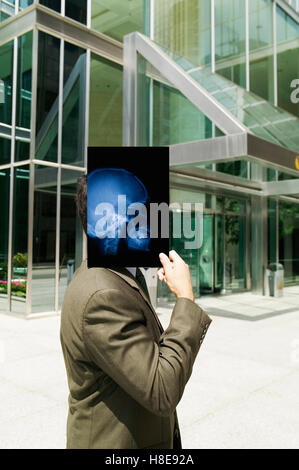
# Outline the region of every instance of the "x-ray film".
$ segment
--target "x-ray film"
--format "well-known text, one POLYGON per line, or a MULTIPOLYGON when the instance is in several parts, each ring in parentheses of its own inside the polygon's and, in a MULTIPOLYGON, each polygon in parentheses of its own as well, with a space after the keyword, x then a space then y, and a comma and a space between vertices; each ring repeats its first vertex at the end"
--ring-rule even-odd
POLYGON ((88 267, 125 267, 129 266, 160 267, 159 253, 164 251, 168 256, 169 248, 169 147, 88 147, 87 203, 88 267))

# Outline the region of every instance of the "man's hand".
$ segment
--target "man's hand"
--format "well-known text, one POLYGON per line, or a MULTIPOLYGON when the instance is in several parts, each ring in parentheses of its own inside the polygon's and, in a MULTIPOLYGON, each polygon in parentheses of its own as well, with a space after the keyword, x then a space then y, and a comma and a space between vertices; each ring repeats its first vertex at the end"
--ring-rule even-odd
POLYGON ((164 281, 167 285, 171 292, 175 294, 177 298, 184 297, 194 301, 194 298, 189 269, 189 267, 184 261, 174 250, 173 250, 169 252, 169 258, 165 253, 160 253, 159 257, 163 267, 159 269, 157 274, 160 281, 164 281))

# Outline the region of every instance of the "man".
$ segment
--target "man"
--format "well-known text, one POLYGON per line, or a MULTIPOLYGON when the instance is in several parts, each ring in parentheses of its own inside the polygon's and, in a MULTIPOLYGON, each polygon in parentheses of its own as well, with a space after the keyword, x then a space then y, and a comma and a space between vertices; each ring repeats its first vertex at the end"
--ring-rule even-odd
MULTIPOLYGON (((61 316, 61 340, 69 386, 69 411, 67 425, 67 448, 103 448, 127 449, 152 448, 181 449, 181 444, 176 409, 192 371, 192 367, 211 320, 194 301, 189 268, 176 252, 172 251, 168 256, 160 254, 162 266, 158 273, 159 279, 166 283, 177 299, 168 328, 164 331, 149 299, 144 278, 137 267, 136 274, 132 268, 109 269, 105 268, 88 268, 85 259, 75 274, 65 293, 61 316)), ((83 227, 86 232, 86 200, 87 188, 86 177, 82 177, 77 194, 77 205, 83 227)))

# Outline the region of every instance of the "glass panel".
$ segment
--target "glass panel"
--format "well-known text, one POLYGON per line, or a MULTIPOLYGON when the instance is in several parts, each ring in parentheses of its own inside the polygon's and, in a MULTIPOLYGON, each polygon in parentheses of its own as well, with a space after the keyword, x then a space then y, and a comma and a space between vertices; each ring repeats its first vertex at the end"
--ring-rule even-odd
POLYGON ((32 40, 33 36, 32 31, 18 38, 18 71, 17 94, 16 121, 16 126, 24 128, 30 129, 31 105, 32 68, 32 40))
POLYGON ((154 81, 153 94, 153 145, 168 145, 208 138, 212 137, 212 123, 204 114, 176 89, 164 84, 160 82, 154 81))
POLYGON ((285 203, 279 200, 279 262, 284 266, 285 284, 288 285, 299 281, 299 247, 298 243, 299 231, 299 205, 285 203))
POLYGON ((12 86, 13 64, 13 41, 12 41, 0 47, 0 122, 7 124, 11 124, 12 106, 12 86))
POLYGON ((59 308, 61 307, 65 290, 71 278, 74 271, 81 265, 82 258, 83 231, 80 219, 77 214, 75 200, 78 179, 81 175, 77 172, 62 169, 61 176, 61 210, 60 233, 60 259, 59 282, 59 308))
POLYGON ((122 83, 123 81, 122 68, 118 65, 92 54, 91 59, 90 97, 89 132, 89 146, 122 146, 122 83))
POLYGON ((80 165, 84 165, 85 131, 85 100, 86 90, 85 86, 86 68, 86 57, 85 50, 69 43, 65 42, 64 61, 64 82, 63 105, 63 120, 62 143, 62 163, 80 165))
POLYGON ((32 285, 32 313, 39 312, 47 312, 54 311, 55 307, 55 264, 56 242, 56 210, 57 188, 57 169, 52 167, 36 166, 35 171, 34 211, 33 232, 33 262, 32 285))
POLYGON ((187 190, 180 189, 170 188, 170 203, 177 203, 181 204, 184 203, 202 203, 204 208, 210 207, 210 196, 209 194, 187 190))
POLYGON ((32 4, 34 0, 19 0, 19 9, 22 10, 26 8, 32 4))
POLYGON ((241 161, 236 161, 224 163, 220 163, 216 164, 216 171, 217 171, 245 178, 249 177, 248 176, 248 165, 247 161, 243 160, 239 160, 241 161))
POLYGON ((2 207, 0 213, 0 311, 7 311, 8 306, 7 299, 7 285, 8 253, 8 241, 9 221, 10 181, 10 169, 6 169, 4 170, 0 170, 0 199, 2 202, 2 207))
POLYGON ((75 20, 84 24, 86 24, 87 20, 87 0, 65 0, 65 15, 75 20))
POLYGON ((38 55, 38 72, 37 95, 37 114, 36 137, 36 159, 45 160, 56 162, 57 158, 58 115, 59 73, 60 39, 54 37, 39 31, 38 42, 39 40, 38 55))
POLYGON ((143 4, 143 0, 92 0, 91 5, 91 27, 96 30, 120 41, 123 41, 123 36, 132 32, 137 31, 142 32, 143 4))
POLYGON ((238 84, 245 88, 246 86, 245 48, 246 41, 245 36, 246 29, 245 24, 245 1, 235 0, 215 0, 215 59, 216 71, 233 82, 238 84))
MULTIPOLYGON (((296 88, 291 87, 293 80, 299 78, 299 25, 287 15, 284 11, 277 7, 277 65, 278 87, 278 104, 284 109, 297 116, 299 116, 299 99, 292 99, 291 94, 294 91, 299 88, 298 83, 296 88)), ((299 96, 298 92, 295 98, 299 96)))
POLYGON ((30 158, 30 144, 31 143, 27 142, 16 140, 15 145, 15 161, 19 161, 26 160, 30 158))
POLYGON ((3 1, 0 0, 0 22, 4 21, 14 15, 15 15, 15 1, 13 0, 7 0, 3 1))
POLYGON ((0 165, 10 163, 11 159, 11 140, 9 139, 5 139, 5 138, 0 136, 0 165))
POLYGON ((29 184, 29 165, 25 165, 27 166, 15 168, 14 181, 14 197, 13 220, 12 265, 12 290, 11 295, 12 305, 11 310, 16 313, 26 313, 26 295, 27 273, 27 253, 28 231, 28 206, 29 184))
POLYGON ((250 60, 250 89, 259 96, 273 103, 274 101, 274 79, 273 56, 274 47, 273 46, 273 4, 272 0, 249 0, 249 38, 250 60))
POLYGON ((40 4, 52 9, 58 12, 62 11, 61 10, 61 0, 39 0, 39 2, 40 4))
POLYGON ((4 21, 9 18, 10 18, 10 15, 2 11, 1 10, 1 0, 0 3, 0 23, 4 21))
MULTIPOLYGON (((188 70, 190 75, 214 97, 222 106, 230 111, 240 122, 245 124, 252 133, 272 142, 276 143, 297 151, 299 143, 299 119, 285 111, 275 106, 261 98, 226 79, 218 74, 212 73, 210 69, 206 68, 201 68, 196 70, 192 70, 192 64, 187 65, 185 60, 182 72, 188 70)), ((180 57, 164 48, 160 49, 166 53, 179 65, 181 61, 180 57)))
MULTIPOLYGON (((210 0, 173 0, 165 1, 155 1, 153 22, 154 28, 154 40, 163 46, 184 57, 191 60, 196 65, 206 65, 211 63, 211 4, 210 0)), ((147 11, 148 17, 145 24, 150 25, 150 10, 147 11)))
POLYGON ((222 212, 232 212, 240 214, 245 214, 246 208, 246 202, 245 200, 226 197, 221 196, 217 196, 216 199, 216 209, 222 212))

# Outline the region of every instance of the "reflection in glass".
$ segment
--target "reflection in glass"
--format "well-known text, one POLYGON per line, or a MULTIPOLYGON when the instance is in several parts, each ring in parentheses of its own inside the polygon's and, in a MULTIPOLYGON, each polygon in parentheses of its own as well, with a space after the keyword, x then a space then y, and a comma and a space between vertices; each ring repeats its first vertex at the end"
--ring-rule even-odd
POLYGON ((202 112, 177 90, 160 82, 154 81, 153 101, 154 113, 153 122, 153 145, 168 145, 197 140, 204 139, 212 137, 212 123, 202 112))
POLYGON ((16 15, 15 14, 15 0, 5 0, 5 3, 3 0, 1 1, 0 2, 0 22, 4 21, 12 16, 16 15))
POLYGON ((29 165, 25 165, 27 166, 15 168, 14 179, 14 199, 13 222, 12 251, 12 287, 11 289, 12 311, 18 313, 26 313, 26 295, 27 273, 27 253, 28 231, 28 206, 29 184, 29 165))
POLYGON ((16 139, 15 146, 15 161, 17 161, 28 160, 30 157, 30 143, 28 142, 17 140, 16 139))
POLYGON ((245 88, 246 84, 245 47, 245 34, 246 30, 245 23, 245 1, 235 0, 215 0, 215 57, 216 71, 227 78, 231 81, 245 88))
POLYGON ((63 105, 63 121, 62 144, 62 163, 79 165, 83 165, 84 161, 84 152, 85 142, 84 138, 85 128, 85 92, 86 60, 85 50, 69 43, 65 42, 64 61, 64 82, 63 105))
POLYGON ((10 163, 11 157, 11 140, 3 137, 0 137, 0 165, 10 163))
POLYGON ((123 82, 122 68, 118 65, 92 54, 91 59, 90 97, 89 134, 89 146, 122 146, 122 80, 123 82))
POLYGON ((87 0, 65 0, 65 15, 75 20, 84 24, 86 24, 87 20, 87 0))
POLYGON ((248 166, 247 161, 243 160, 238 160, 240 161, 237 161, 221 163, 216 164, 216 171, 217 171, 244 178, 248 178, 248 166))
POLYGON ((280 201, 279 202, 279 262, 284 266, 285 284, 292 284, 299 281, 299 246, 298 242, 299 232, 299 204, 290 204, 280 201))
MULTIPOLYGON (((92 0, 91 5, 91 27, 96 30, 120 41, 123 41, 123 36, 132 32, 137 31, 142 32, 143 0, 92 0)), ((73 0, 68 3, 73 4, 73 0)), ((79 4, 83 1, 79 0, 79 4)))
POLYGON ((52 9, 53 10, 57 11, 55 12, 60 12, 61 10, 61 0, 39 0, 39 2, 40 4, 52 9))
POLYGON ((4 170, 0 170, 0 200, 2 201, 2 205, 0 213, 0 281, 0 311, 6 311, 8 306, 7 299, 7 280, 8 258, 8 242, 9 220, 9 202, 10 180, 10 169, 6 169, 4 170))
POLYGON ((33 0, 19 0, 19 9, 22 10, 26 8, 32 4, 33 2, 33 0))
POLYGON ((37 94, 37 113, 36 136, 36 159, 45 160, 56 162, 57 158, 58 126, 58 110, 59 78, 60 39, 54 37, 39 31, 38 39, 39 43, 38 52, 38 71, 37 94))
POLYGON ((32 40, 33 34, 32 31, 18 38, 18 71, 16 117, 16 126, 29 129, 30 127, 31 105, 32 65, 32 40))
POLYGON ((295 115, 299 117, 299 102, 296 103, 291 100, 291 94, 295 89, 291 87, 292 80, 299 78, 299 25, 282 10, 277 5, 277 68, 278 90, 278 105, 295 115))
MULTIPOLYGON (((247 91, 218 74, 213 73, 207 68, 199 68, 191 70, 194 66, 191 62, 157 45, 161 49, 171 57, 184 71, 188 70, 189 75, 202 86, 223 106, 228 110, 239 120, 247 126, 252 133, 267 140, 297 151, 299 143, 299 120, 290 114, 275 106, 263 98, 258 97, 257 95, 247 91)), ((166 122, 170 107, 165 98, 166 116, 166 122)), ((192 122, 185 119, 184 125, 186 129, 192 122)), ((161 112, 161 120, 164 121, 164 114, 161 112)), ((156 105, 154 98, 154 106, 156 105)))
POLYGON ((34 210, 33 243, 33 262, 32 285, 32 312, 45 312, 54 311, 55 307, 55 264, 56 242, 56 207, 57 185, 57 169, 52 167, 36 166, 35 172, 34 210))
MULTIPOLYGON (((211 62, 211 4, 210 0, 170 0, 168 1, 156 1, 154 9, 154 17, 152 22, 154 26, 154 40, 158 43, 176 53, 189 59, 196 65, 209 65, 211 62)), ((146 33, 149 34, 150 14, 150 8, 146 13, 146 33)))
POLYGON ((249 6, 249 38, 250 60, 250 90, 270 102, 274 103, 274 79, 273 56, 274 49, 273 44, 273 4, 272 0, 252 0, 248 2, 249 6))
POLYGON ((13 63, 13 41, 5 44, 0 47, 0 122, 7 124, 11 124, 12 106, 12 85, 13 63))
POLYGON ((62 169, 61 176, 61 210, 60 233, 60 252, 59 275, 59 308, 61 307, 65 290, 75 270, 80 266, 82 259, 82 253, 83 231, 80 219, 77 214, 75 199, 78 179, 81 175, 79 172, 62 169))

